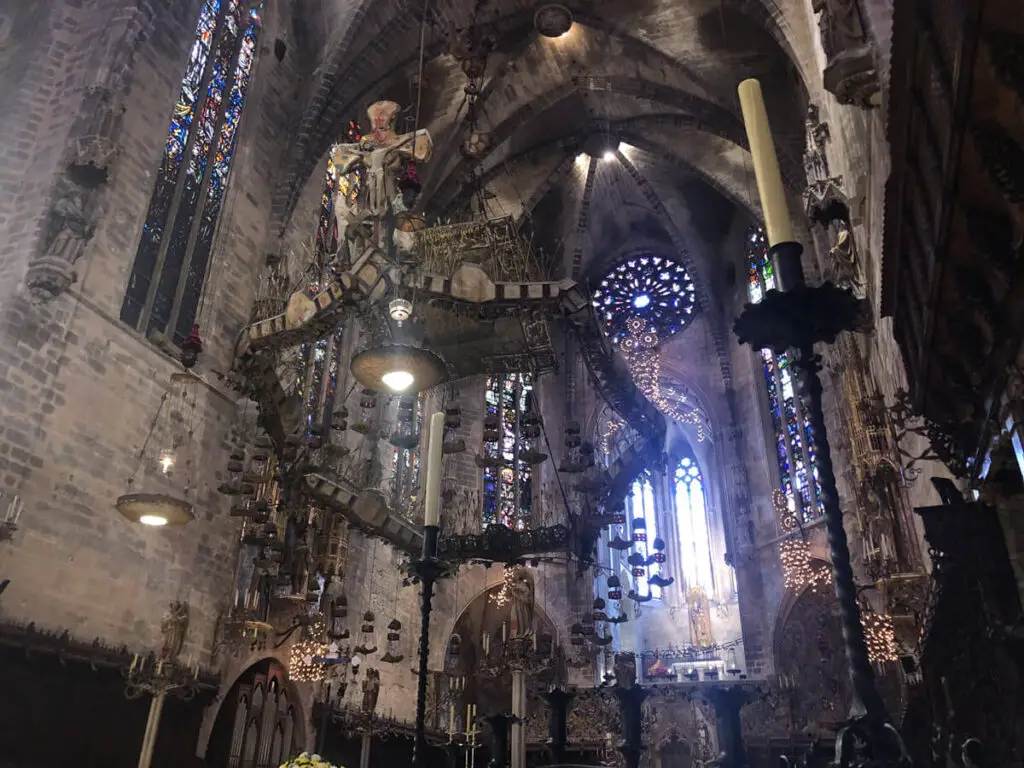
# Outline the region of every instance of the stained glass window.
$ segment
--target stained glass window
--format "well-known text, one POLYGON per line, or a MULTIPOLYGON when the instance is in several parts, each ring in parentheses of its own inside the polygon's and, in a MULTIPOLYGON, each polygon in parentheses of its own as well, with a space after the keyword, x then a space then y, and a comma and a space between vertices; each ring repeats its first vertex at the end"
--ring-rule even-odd
MULTIPOLYGON (((794 511, 799 510, 803 520, 809 520, 821 514, 820 491, 814 447, 809 424, 803 413, 802 405, 796 396, 787 354, 764 349, 760 354, 773 430, 772 450, 777 460, 780 483, 794 511)), ((747 233, 748 297, 753 304, 759 302, 766 291, 775 289, 775 279, 768 252, 768 244, 765 232, 761 227, 752 227, 747 233)))
POLYGON ((238 130, 247 97, 261 26, 260 7, 245 12, 237 0, 205 0, 173 113, 164 150, 120 315, 123 322, 145 332, 166 334, 177 345, 188 335, 197 314, 236 147, 238 130))
MULTIPOLYGON (((655 539, 659 537, 659 531, 656 510, 654 489, 651 476, 646 473, 635 480, 627 503, 627 510, 630 519, 635 552, 648 560, 654 553, 653 544, 655 539)), ((655 562, 645 567, 634 567, 633 573, 635 589, 638 594, 643 595, 648 593, 655 598, 661 598, 662 588, 648 583, 648 578, 658 573, 661 566, 655 562)))
POLYGON ((525 529, 528 525, 532 501, 532 486, 531 467, 520 458, 526 446, 522 433, 521 416, 528 412, 533 394, 533 379, 530 373, 515 373, 488 377, 485 398, 486 411, 484 440, 483 513, 484 525, 501 524, 517 530, 525 529))
POLYGON ((657 255, 644 255, 631 258, 617 265, 602 279, 594 295, 594 306, 609 338, 617 344, 628 335, 627 322, 630 318, 639 317, 644 319, 662 340, 684 329, 695 316, 697 305, 694 285, 682 264, 657 255))
POLYGON ((698 464, 692 454, 687 453, 682 456, 676 465, 674 473, 674 502, 678 529, 680 566, 682 570, 686 589, 700 587, 708 594, 714 594, 715 589, 710 526, 702 475, 698 464))

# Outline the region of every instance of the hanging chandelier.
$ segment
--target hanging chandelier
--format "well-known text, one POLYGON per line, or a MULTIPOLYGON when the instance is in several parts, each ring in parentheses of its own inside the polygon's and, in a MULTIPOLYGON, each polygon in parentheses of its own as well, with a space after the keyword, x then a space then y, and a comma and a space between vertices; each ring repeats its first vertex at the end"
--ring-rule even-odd
POLYGON ((153 527, 184 525, 194 519, 192 478, 193 464, 192 460, 194 419, 199 379, 190 373, 172 374, 168 391, 164 393, 138 457, 136 469, 128 479, 126 493, 117 498, 115 506, 121 515, 132 522, 153 527))
POLYGON ((443 382, 447 374, 443 360, 434 353, 424 348, 407 344, 381 344, 364 349, 351 360, 351 371, 359 384, 371 390, 394 393, 418 393, 432 388, 443 382))

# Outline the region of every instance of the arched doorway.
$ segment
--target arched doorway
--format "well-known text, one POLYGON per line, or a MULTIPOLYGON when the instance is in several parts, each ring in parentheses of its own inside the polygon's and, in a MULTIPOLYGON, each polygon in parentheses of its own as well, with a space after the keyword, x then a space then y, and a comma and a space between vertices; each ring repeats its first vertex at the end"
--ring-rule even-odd
POLYGON ((213 728, 207 753, 207 763, 218 768, 277 768, 282 762, 300 751, 303 744, 301 719, 297 696, 287 678, 285 669, 276 659, 265 659, 253 665, 242 674, 225 697, 213 728))

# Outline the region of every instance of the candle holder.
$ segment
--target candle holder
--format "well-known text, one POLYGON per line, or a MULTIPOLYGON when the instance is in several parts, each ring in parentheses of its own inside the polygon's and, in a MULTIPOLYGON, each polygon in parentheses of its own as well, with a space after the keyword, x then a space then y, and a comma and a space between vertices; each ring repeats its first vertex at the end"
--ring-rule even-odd
POLYGON ((765 348, 787 353, 794 372, 795 386, 807 416, 814 445, 835 587, 840 610, 845 648, 854 694, 850 725, 839 732, 837 750, 842 766, 905 766, 906 750, 896 729, 892 726, 877 687, 864 636, 850 556, 823 411, 820 357, 814 353, 814 343, 833 343, 840 332, 858 330, 866 313, 866 302, 829 282, 813 287, 805 284, 801 261, 802 246, 795 242, 780 242, 769 248, 779 289, 768 290, 758 304, 747 304, 733 327, 739 341, 759 350, 765 348))
POLYGON ((429 630, 432 607, 433 588, 436 581, 451 574, 451 565, 437 558, 439 529, 438 525, 425 525, 422 557, 412 563, 412 567, 421 585, 421 619, 415 729, 415 739, 413 765, 421 768, 426 765, 426 709, 429 650, 429 630))
POLYGON ((177 661, 161 660, 151 653, 143 657, 136 656, 132 664, 124 674, 126 679, 125 694, 128 699, 134 699, 149 695, 155 698, 168 695, 174 695, 186 701, 192 699, 201 687, 199 676, 199 664, 185 665, 177 661))
POLYGON ((8 505, 4 518, 0 522, 0 542, 9 541, 13 540, 13 535, 18 529, 18 524, 24 505, 19 496, 15 495, 8 505))

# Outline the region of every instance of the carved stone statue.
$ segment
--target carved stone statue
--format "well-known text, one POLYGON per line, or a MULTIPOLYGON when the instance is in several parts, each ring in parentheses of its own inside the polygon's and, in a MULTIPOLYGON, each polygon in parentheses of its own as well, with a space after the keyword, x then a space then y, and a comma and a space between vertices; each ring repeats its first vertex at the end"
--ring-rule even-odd
POLYGON ((161 620, 160 628, 163 639, 163 644, 159 656, 161 660, 174 661, 178 658, 183 646, 189 623, 189 607, 186 601, 171 601, 161 620))
POLYGON ((836 96, 841 103, 870 107, 879 106, 880 84, 874 60, 874 52, 869 39, 859 0, 812 0, 812 9, 819 14, 819 25, 822 46, 828 62, 824 74, 824 87, 836 96))
POLYGON ((706 593, 699 587, 692 587, 686 591, 686 598, 688 606, 689 620, 691 635, 691 642, 697 647, 709 647, 714 645, 710 616, 710 607, 706 593))
POLYGON ((812 104, 808 106, 808 111, 805 121, 806 143, 804 158, 804 164, 808 183, 812 183, 829 178, 830 172, 825 146, 830 136, 828 125, 820 120, 820 111, 817 105, 812 104))
POLYGON ((511 636, 525 635, 533 631, 535 600, 535 591, 533 577, 525 567, 515 566, 510 586, 512 595, 511 606, 511 636))
POLYGON ((842 219, 838 219, 829 226, 831 245, 828 254, 829 258, 828 265, 829 278, 840 287, 857 287, 860 283, 855 245, 852 233, 847 222, 842 219))
POLYGON ((374 713, 376 708, 379 694, 380 684, 380 675, 378 670, 370 668, 366 670, 366 676, 362 684, 363 699, 362 702, 362 712, 369 714, 374 713))

